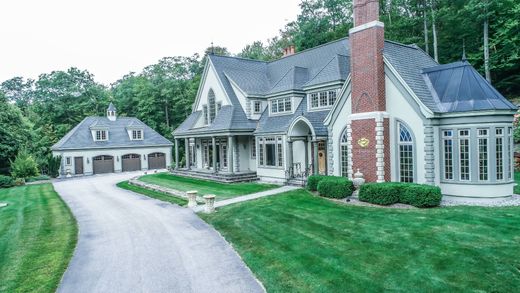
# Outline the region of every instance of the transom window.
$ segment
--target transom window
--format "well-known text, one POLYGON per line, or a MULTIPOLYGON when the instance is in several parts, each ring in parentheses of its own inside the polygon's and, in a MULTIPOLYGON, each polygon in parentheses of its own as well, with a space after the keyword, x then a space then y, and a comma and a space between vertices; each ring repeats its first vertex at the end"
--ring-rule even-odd
POLYGON ((262 137, 258 139, 259 143, 258 142, 259 152, 259 165, 267 167, 283 167, 283 161, 284 157, 283 150, 282 139, 281 135, 276 137, 262 137))
POLYGON ((400 182, 414 182, 414 159, 413 138, 411 133, 409 129, 403 124, 399 123, 399 160, 399 178, 400 182))
POLYGON ((310 107, 311 109, 318 108, 324 108, 333 106, 337 98, 337 90, 329 90, 327 91, 315 92, 311 93, 308 95, 310 107))
POLYGON ((96 141, 106 141, 107 139, 107 131, 105 130, 96 130, 95 135, 96 141))
POLYGON ((271 105, 271 113, 280 113, 291 112, 292 110, 292 98, 290 97, 285 97, 287 98, 282 98, 274 99, 270 101, 271 105))
POLYGON ((132 140, 141 140, 143 139, 142 130, 132 130, 132 140))

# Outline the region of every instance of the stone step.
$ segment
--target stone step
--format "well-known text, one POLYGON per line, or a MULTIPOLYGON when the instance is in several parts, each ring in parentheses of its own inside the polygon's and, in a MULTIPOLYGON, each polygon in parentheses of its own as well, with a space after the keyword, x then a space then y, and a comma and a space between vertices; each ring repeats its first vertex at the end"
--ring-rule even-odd
POLYGON ((208 180, 226 183, 250 182, 259 180, 256 173, 239 174, 231 174, 209 173, 193 171, 173 170, 171 173, 178 176, 200 179, 208 180))

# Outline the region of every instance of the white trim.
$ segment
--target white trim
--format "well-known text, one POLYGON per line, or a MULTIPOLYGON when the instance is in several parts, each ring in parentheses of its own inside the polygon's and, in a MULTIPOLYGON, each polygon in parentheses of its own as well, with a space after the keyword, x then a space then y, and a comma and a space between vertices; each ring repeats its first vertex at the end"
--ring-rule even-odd
POLYGON ((316 140, 316 134, 314 129, 311 123, 307 118, 303 116, 300 116, 296 118, 290 125, 287 132, 287 136, 290 137, 293 129, 296 124, 301 121, 305 122, 307 124, 311 131, 313 140, 316 140))
POLYGON ((390 116, 388 112, 375 111, 373 112, 355 113, 350 115, 349 120, 359 120, 370 119, 374 119, 382 121, 385 118, 389 118, 390 116))
POLYGON ((384 28, 384 23, 380 21, 376 20, 369 22, 362 25, 356 26, 353 28, 349 30, 349 34, 353 34, 370 28, 375 27, 379 27, 384 28))
POLYGON ((219 76, 219 75, 209 57, 208 57, 200 83, 195 101, 192 107, 192 113, 196 111, 200 103, 201 99, 202 92, 204 87, 203 85, 205 84, 209 69, 211 67, 213 71, 221 89, 224 94, 224 96, 229 104, 235 106, 231 101, 225 88, 219 76))
MULTIPOLYGON (((337 99, 335 104, 334 104, 329 112, 325 118, 323 123, 327 126, 335 122, 335 118, 333 122, 331 120, 338 109, 339 105, 341 104, 341 99, 346 92, 351 82, 351 75, 349 72, 349 75, 338 93, 337 99)), ((347 95, 345 103, 349 100, 349 96, 347 95)), ((344 105, 342 105, 342 106, 339 110, 340 112, 344 105)))

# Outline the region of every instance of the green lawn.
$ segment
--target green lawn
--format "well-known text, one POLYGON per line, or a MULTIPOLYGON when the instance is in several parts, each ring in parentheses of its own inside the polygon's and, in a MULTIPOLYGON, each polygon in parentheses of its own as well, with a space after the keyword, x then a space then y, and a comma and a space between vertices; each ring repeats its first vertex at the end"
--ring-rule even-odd
POLYGON ((73 253, 77 240, 78 232, 76 222, 68 208, 54 190, 51 184, 41 184, 5 189, 0 189, 0 202, 8 202, 8 206, 0 209, 0 292, 54 292, 57 287, 73 253))
POLYGON ((216 200, 221 200, 243 195, 259 192, 279 187, 277 185, 253 183, 236 183, 230 184, 190 178, 176 176, 166 173, 158 173, 160 174, 147 175, 140 177, 141 181, 158 185, 182 191, 197 190, 199 195, 214 194, 216 195, 216 200))
POLYGON ((226 239, 232 243, 244 260, 265 286, 269 292, 379 292, 383 291, 428 292, 456 292, 460 291, 513 292, 520 290, 520 207, 502 208, 462 207, 427 209, 392 209, 341 205, 312 195, 302 189, 277 196, 223 207, 213 214, 199 215, 215 227, 226 239))
POLYGON ((182 206, 186 205, 188 201, 179 197, 171 196, 160 192, 154 191, 140 187, 132 185, 129 184, 128 181, 124 181, 117 184, 118 187, 131 191, 159 200, 164 201, 182 206))

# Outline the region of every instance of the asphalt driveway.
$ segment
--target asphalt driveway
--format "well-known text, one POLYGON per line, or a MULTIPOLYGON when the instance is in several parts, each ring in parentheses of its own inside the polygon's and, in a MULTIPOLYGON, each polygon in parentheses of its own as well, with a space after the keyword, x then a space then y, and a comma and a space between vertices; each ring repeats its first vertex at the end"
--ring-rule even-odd
POLYGON ((190 210, 142 196, 116 187, 116 183, 134 176, 139 173, 126 173, 86 177, 55 182, 54 187, 70 207, 79 224, 79 239, 75 253, 57 292, 264 292, 263 288, 233 249, 217 232, 199 218, 190 210))

